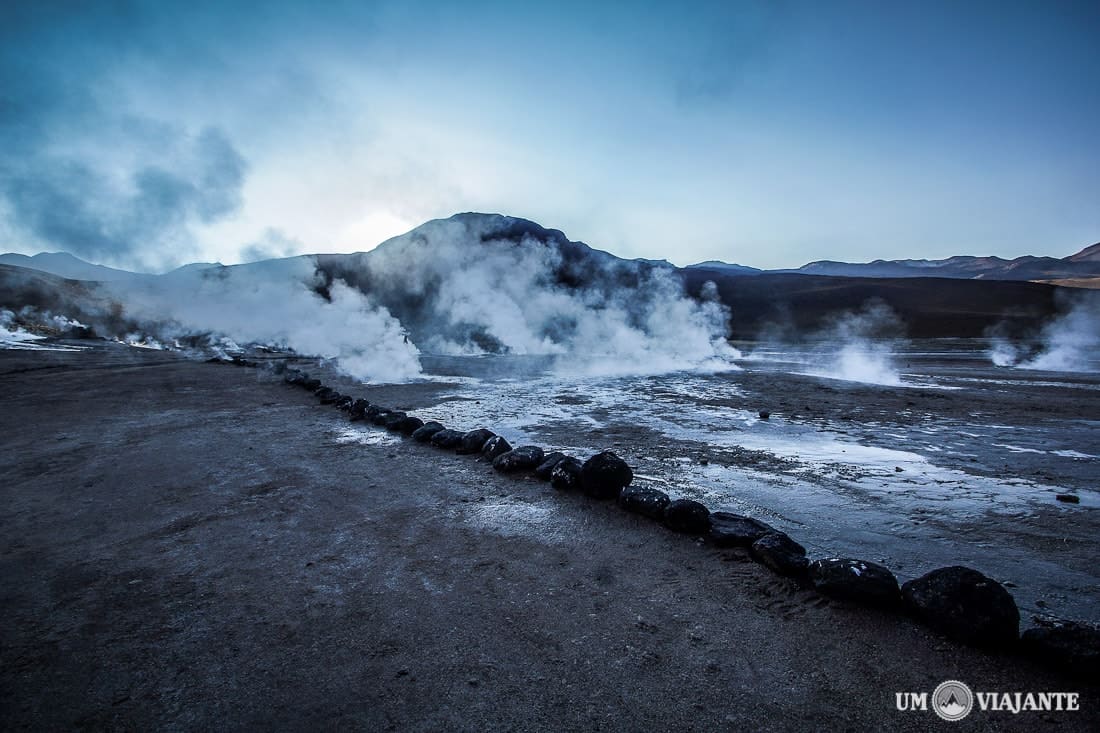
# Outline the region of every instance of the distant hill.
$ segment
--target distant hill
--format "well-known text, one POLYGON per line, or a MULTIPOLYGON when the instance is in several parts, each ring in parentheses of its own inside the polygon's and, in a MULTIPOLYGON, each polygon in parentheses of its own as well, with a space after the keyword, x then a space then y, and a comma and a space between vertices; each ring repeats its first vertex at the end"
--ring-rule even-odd
POLYGON ((67 279, 106 282, 115 282, 129 280, 142 276, 141 274, 90 263, 64 252, 42 253, 31 256, 12 253, 0 254, 0 264, 27 268, 59 276, 67 279))
POLYGON ((690 266, 715 271, 719 270, 736 271, 742 274, 785 273, 839 277, 889 278, 935 278, 1031 281, 1065 281, 1069 284, 1100 276, 1100 242, 1064 258, 1026 256, 1010 259, 996 257, 956 256, 939 260, 916 259, 886 260, 881 259, 866 263, 853 263, 825 260, 812 262, 795 269, 785 269, 765 271, 713 261, 690 266))
POLYGON ((679 269, 661 260, 626 260, 528 220, 496 214, 466 213, 428 222, 365 253, 309 255, 240 265, 194 264, 163 275, 138 274, 90 264, 66 254, 0 255, 0 307, 16 308, 34 301, 38 306, 93 317, 97 311, 127 312, 106 302, 113 292, 158 292, 199 293, 211 283, 223 281, 242 288, 297 279, 326 301, 341 298, 340 283, 369 296, 371 301, 385 307, 418 342, 432 339, 474 344, 487 351, 507 349, 511 323, 522 325, 542 309, 551 315, 536 328, 539 338, 554 340, 577 329, 578 317, 622 306, 636 318, 645 318, 654 289, 685 291, 697 300, 716 296, 731 310, 730 336, 754 339, 764 328, 817 329, 839 312, 858 310, 869 300, 883 301, 901 317, 912 337, 974 337, 1000 322, 1033 329, 1059 311, 1064 284, 1081 287, 1100 274, 1100 243, 1067 258, 952 257, 945 260, 881 260, 864 264, 817 262, 792 271, 772 271, 712 261, 679 269), (52 272, 66 279, 26 277, 34 270, 52 272), (91 280, 115 285, 97 289, 91 280))

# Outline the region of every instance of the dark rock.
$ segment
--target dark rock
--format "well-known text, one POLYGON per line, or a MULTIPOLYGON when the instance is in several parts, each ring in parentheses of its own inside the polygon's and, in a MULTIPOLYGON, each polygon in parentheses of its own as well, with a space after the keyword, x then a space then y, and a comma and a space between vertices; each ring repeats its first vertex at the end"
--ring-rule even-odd
POLYGON ((335 404, 336 408, 346 411, 350 411, 355 401, 355 399, 350 396, 345 395, 340 398, 335 404))
POLYGON ((456 448, 456 453, 463 455, 473 455, 481 452, 486 442, 496 434, 487 429, 482 428, 469 431, 464 434, 462 441, 456 448))
POLYGON ((590 458, 583 464, 581 472, 581 488, 586 494, 595 498, 604 499, 617 498, 622 490, 632 482, 633 473, 629 465, 613 452, 609 451, 604 451, 590 458))
POLYGON ((382 424, 386 429, 395 432, 399 431, 399 427, 408 416, 406 413, 399 411, 392 411, 387 414, 382 424))
POLYGON ((750 548, 750 553, 754 559, 780 574, 790 576, 801 576, 806 572, 808 565, 804 547, 782 532, 772 532, 765 535, 753 543, 750 548))
POLYGON ((819 559, 809 565, 810 577, 818 591, 829 596, 865 605, 888 608, 896 606, 900 603, 900 590, 896 578, 888 568, 875 563, 852 559, 819 559))
POLYGON ((384 408, 380 408, 376 411, 368 411, 367 416, 368 421, 378 426, 384 427, 387 421, 393 414, 393 412, 384 408))
POLYGON ((445 429, 441 423, 434 421, 428 421, 420 428, 413 432, 411 437, 418 442, 429 442, 434 435, 445 429))
POLYGON ((305 375, 301 372, 297 370, 287 370, 284 374, 283 379, 284 383, 290 385, 298 385, 305 379, 305 375))
POLYGON ((311 392, 314 392, 322 386, 323 386, 320 380, 315 378, 311 378, 307 376, 298 384, 304 389, 311 392))
POLYGON ((492 461, 499 456, 512 450, 512 447, 504 437, 497 435, 486 441, 482 449, 482 454, 487 460, 492 461))
POLYGON ((552 452, 549 454, 545 455, 542 462, 534 469, 534 475, 538 478, 545 481, 550 479, 553 468, 562 460, 567 456, 560 452, 552 452))
POLYGON ((343 397, 340 393, 330 389, 326 391, 322 388, 317 395, 322 405, 332 405, 337 403, 343 397))
POLYGON ((430 442, 433 446, 446 449, 454 449, 462 442, 464 434, 466 433, 451 429, 443 429, 433 434, 430 439, 430 442))
POLYGON ((764 420, 768 420, 770 417, 770 411, 766 410, 759 410, 758 415, 759 419, 764 420))
POLYGON ((1080 501, 1079 496, 1072 494, 1056 494, 1056 500, 1061 502, 1078 504, 1080 501))
POLYGON ((579 489, 581 480, 582 464, 578 459, 571 457, 566 457, 556 464, 551 473, 551 484, 555 489, 566 490, 579 489))
POLYGON ((677 499, 669 503, 665 509, 664 516, 664 522, 666 526, 674 531, 686 534, 699 535, 706 533, 709 528, 709 509, 700 502, 688 499, 677 499))
POLYGON ((1063 621, 1056 624, 1027 629, 1021 636, 1021 646, 1026 653, 1036 658, 1071 668, 1074 672, 1087 672, 1092 679, 1100 678, 1100 629, 1094 627, 1067 621, 1063 621))
POLYGON ((665 492, 650 488, 635 486, 628 486, 622 490, 618 498, 618 503, 624 510, 642 515, 659 521, 664 519, 664 511, 671 501, 665 492))
POLYGON ((740 547, 747 548, 766 534, 777 532, 777 530, 764 522, 748 517, 728 512, 719 511, 711 513, 710 518, 709 540, 718 547, 740 547))
POLYGON ((350 419, 353 421, 363 420, 365 416, 366 410, 370 407, 370 403, 364 399, 357 399, 351 406, 349 410, 350 419))
POLYGON ((406 416, 394 425, 393 430, 407 436, 411 436, 415 431, 421 428, 424 424, 420 418, 413 416, 406 416))
POLYGON ((529 446, 521 446, 499 456, 493 461, 493 468, 504 473, 511 473, 524 470, 531 470, 537 467, 543 460, 543 451, 541 447, 527 445, 529 446))
POLYGON ((952 566, 935 570, 902 586, 901 593, 907 607, 921 620, 930 626, 961 642, 978 646, 993 646, 1015 642, 1019 634, 1019 613, 1013 597, 1003 586, 975 570, 960 566, 952 566))

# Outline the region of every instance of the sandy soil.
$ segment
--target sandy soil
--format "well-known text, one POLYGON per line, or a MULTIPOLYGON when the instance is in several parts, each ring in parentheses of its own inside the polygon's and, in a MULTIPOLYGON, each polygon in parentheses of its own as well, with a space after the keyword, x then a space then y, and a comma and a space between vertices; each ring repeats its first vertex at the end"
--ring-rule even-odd
MULTIPOLYGON (((5 729, 122 728, 478 730, 926 730, 943 724, 930 712, 895 711, 895 691, 928 691, 945 679, 960 679, 979 691, 1080 691, 1082 712, 1042 714, 973 713, 958 730, 1095 730, 1100 723, 1100 687, 1012 656, 961 648, 904 619, 828 601, 764 570, 738 551, 718 551, 606 505, 556 492, 538 480, 499 477, 477 459, 452 455, 359 425, 255 370, 186 361, 161 353, 100 347, 84 352, 0 352, 3 443, 0 513, 0 596, 5 617, 0 645, 0 726, 5 729)), ((440 387, 423 385, 395 390, 362 388, 356 392, 378 402, 400 394, 410 402, 431 402, 440 387)))

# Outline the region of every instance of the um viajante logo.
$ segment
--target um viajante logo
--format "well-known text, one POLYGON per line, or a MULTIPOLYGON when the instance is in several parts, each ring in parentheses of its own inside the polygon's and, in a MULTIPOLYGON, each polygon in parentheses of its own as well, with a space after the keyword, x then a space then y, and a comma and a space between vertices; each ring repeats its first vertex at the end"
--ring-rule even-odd
POLYGON ((952 722, 961 720, 969 715, 976 707, 983 712, 1018 714, 1032 712, 1075 712, 1080 710, 1079 693, 1072 692, 973 692, 965 683, 955 680, 947 680, 938 685, 932 693, 922 692, 895 692, 895 705, 897 710, 905 712, 933 712, 943 720, 952 722))

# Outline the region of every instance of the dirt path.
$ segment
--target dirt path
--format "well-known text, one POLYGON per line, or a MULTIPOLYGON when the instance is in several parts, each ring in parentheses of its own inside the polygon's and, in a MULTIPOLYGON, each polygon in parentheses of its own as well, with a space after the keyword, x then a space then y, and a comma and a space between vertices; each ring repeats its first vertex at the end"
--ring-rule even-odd
POLYGON ((774 576, 739 552, 713 550, 607 505, 556 492, 540 481, 497 476, 484 464, 347 423, 343 415, 254 371, 99 348, 85 353, 0 352, 3 452, 0 458, 0 597, 5 618, 0 645, 0 728, 484 730, 924 730, 943 725, 931 712, 897 712, 895 691, 929 691, 945 679, 960 679, 979 691, 1080 691, 1081 713, 974 713, 955 729, 1097 729, 1099 688, 1017 659, 957 647, 907 620, 837 604, 774 576))

